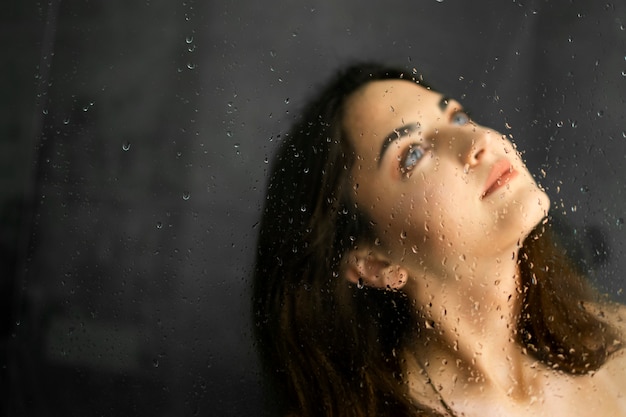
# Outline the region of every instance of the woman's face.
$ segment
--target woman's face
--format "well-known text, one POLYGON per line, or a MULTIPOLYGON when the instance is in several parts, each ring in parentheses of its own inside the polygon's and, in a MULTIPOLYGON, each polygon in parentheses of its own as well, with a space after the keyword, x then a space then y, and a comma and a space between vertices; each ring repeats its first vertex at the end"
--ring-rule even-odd
POLYGON ((383 246, 394 261, 405 264, 414 260, 422 266, 431 266, 431 270, 444 267, 449 260, 478 260, 483 257, 511 256, 523 239, 546 214, 549 207, 549 198, 538 186, 509 140, 494 130, 478 125, 469 119, 458 102, 407 80, 382 80, 368 83, 347 100, 343 127, 358 157, 351 172, 355 203, 373 219, 383 246))

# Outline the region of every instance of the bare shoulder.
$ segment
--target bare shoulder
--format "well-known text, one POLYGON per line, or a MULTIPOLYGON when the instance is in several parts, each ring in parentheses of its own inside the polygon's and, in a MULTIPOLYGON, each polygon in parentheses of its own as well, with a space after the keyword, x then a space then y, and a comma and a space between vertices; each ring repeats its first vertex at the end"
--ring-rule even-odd
MULTIPOLYGON (((613 389, 611 387, 619 387, 620 391, 626 384, 626 357, 626 305, 611 302, 605 303, 584 303, 583 307, 592 314, 602 321, 608 324, 621 335, 621 340, 616 340, 614 345, 615 349, 601 368, 593 378, 596 382, 605 381, 605 389, 613 389)), ((622 407, 626 406, 626 399, 620 395, 622 407)))
POLYGON ((448 415, 446 409, 442 406, 441 395, 435 389, 429 377, 413 355, 405 355, 405 367, 404 371, 407 379, 409 394, 414 402, 432 411, 441 415, 448 415))
MULTIPOLYGON (((611 354, 603 366, 603 368, 610 382, 621 390, 626 384, 626 311, 626 306, 619 304, 607 309, 605 314, 608 322, 621 334, 621 341, 616 341, 616 345, 617 349, 611 354)), ((620 395, 623 405, 625 400, 620 395)))
POLYGON ((592 314, 602 321, 608 324, 621 336, 619 340, 614 340, 613 352, 603 366, 603 371, 614 381, 619 381, 621 387, 626 383, 626 372, 623 371, 626 369, 626 305, 612 302, 605 303, 584 303, 583 307, 592 314))

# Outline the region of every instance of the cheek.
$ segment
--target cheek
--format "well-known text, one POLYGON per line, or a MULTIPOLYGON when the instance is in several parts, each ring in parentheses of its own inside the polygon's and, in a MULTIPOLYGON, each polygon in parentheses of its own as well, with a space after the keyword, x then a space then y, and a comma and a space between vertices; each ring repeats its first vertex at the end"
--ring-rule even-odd
POLYGON ((421 218, 429 223, 438 222, 442 221, 457 211, 463 204, 458 204, 466 199, 464 185, 459 181, 445 181, 444 178, 438 178, 433 180, 421 179, 417 185, 410 194, 410 201, 414 207, 419 208, 416 212, 421 214, 421 218))
POLYGON ((463 225, 470 221, 467 201, 470 197, 467 182, 460 178, 458 171, 440 170, 428 176, 417 173, 409 179, 391 184, 376 179, 364 180, 355 193, 355 198, 359 206, 375 223, 379 238, 388 245, 394 246, 399 243, 405 246, 409 243, 413 245, 428 241, 434 243, 450 238, 463 232, 463 225))
POLYGON ((431 240, 444 234, 446 228, 450 226, 457 214, 455 212, 457 205, 454 200, 453 193, 449 193, 446 189, 435 183, 426 183, 421 187, 415 187, 406 193, 396 202, 392 215, 394 221, 390 224, 392 233, 406 236, 418 241, 431 240))
POLYGON ((475 190, 468 186, 464 181, 459 180, 445 183, 431 182, 424 190, 421 205, 421 220, 424 228, 428 231, 427 238, 433 241, 440 241, 473 239, 477 232, 483 230, 489 214, 482 210, 475 190))

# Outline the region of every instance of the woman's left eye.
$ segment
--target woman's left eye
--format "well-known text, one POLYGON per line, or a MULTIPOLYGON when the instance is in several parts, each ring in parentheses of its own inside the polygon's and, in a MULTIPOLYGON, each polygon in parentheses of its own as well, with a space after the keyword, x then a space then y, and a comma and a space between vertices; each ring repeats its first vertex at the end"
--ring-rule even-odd
POLYGON ((462 111, 456 111, 453 115, 451 119, 451 123, 458 125, 465 125, 469 123, 470 122, 470 118, 468 114, 466 112, 462 111))

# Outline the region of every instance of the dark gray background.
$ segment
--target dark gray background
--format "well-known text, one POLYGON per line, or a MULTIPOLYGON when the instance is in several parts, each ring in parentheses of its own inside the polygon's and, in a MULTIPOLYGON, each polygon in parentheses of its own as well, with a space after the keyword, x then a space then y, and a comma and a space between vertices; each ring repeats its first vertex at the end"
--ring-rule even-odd
POLYGON ((2 413, 18 416, 198 415, 233 416, 260 414, 261 394, 248 314, 250 275, 268 163, 280 139, 307 98, 325 78, 346 62, 372 59, 423 71, 435 87, 463 101, 478 121, 513 136, 533 172, 550 193, 553 208, 568 225, 600 288, 613 298, 624 301, 624 246, 626 125, 624 99, 626 91, 626 7, 623 2, 482 0, 294 1, 162 0, 132 1, 54 0, 2 2, 0 9, 2 59, 0 89, 0 213, 2 342, 2 413))

